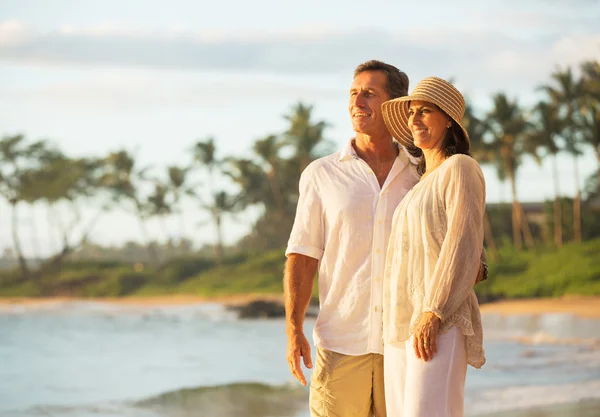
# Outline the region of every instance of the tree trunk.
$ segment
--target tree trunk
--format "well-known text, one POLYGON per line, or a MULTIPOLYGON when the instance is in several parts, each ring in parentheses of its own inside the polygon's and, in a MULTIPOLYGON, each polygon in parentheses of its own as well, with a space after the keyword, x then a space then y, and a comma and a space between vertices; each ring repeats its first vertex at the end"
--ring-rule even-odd
POLYGON ((553 170, 554 188, 555 196, 553 210, 554 236, 554 242, 557 248, 561 248, 563 243, 562 230, 562 217, 560 197, 559 188, 558 177, 557 154, 553 154, 553 170))
MULTIPOLYGON (((102 209, 90 220, 86 227, 85 226, 79 239, 76 243, 72 244, 69 243, 69 230, 63 230, 63 243, 61 249, 45 261, 38 271, 41 274, 52 271, 56 271, 60 269, 65 258, 84 245, 87 241, 88 237, 100 216, 106 210, 102 209)), ((81 216, 77 215, 77 219, 81 219, 81 216)), ((74 211, 78 211, 75 207, 73 207, 74 211)), ((73 224, 73 227, 77 224, 73 224)))
POLYGON ((179 241, 180 247, 182 244, 185 239, 185 218, 183 213, 182 209, 178 217, 179 223, 179 227, 180 231, 179 236, 179 241))
POLYGON ((276 172, 273 168, 267 175, 268 176, 272 192, 279 212, 283 214, 285 211, 284 201, 276 174, 276 172))
POLYGON ((493 235, 490 221, 486 210, 484 213, 484 235, 487 246, 490 250, 491 258, 495 263, 498 259, 498 252, 493 235))
POLYGON ((11 219, 13 246, 18 259, 19 265, 21 272, 21 277, 24 281, 30 277, 30 272, 27 263, 26 259, 24 256, 19 237, 17 229, 18 225, 17 208, 18 202, 11 202, 11 209, 12 213, 11 219))
POLYGON ((30 223, 30 237, 33 251, 34 264, 41 261, 43 257, 41 253, 40 244, 39 233, 39 229, 37 226, 35 215, 34 204, 29 204, 30 218, 29 225, 30 223))
POLYGON ((598 145, 594 147, 594 151, 595 150, 598 163, 597 175, 598 177, 598 185, 600 188, 600 145, 598 145))
POLYGON ((147 250, 149 258, 149 264, 156 266, 159 265, 160 262, 158 254, 156 250, 150 241, 149 236, 145 222, 145 218, 139 214, 137 216, 140 228, 144 242, 143 243, 147 250))
POLYGON ((223 251, 222 225, 222 220, 221 215, 217 213, 214 216, 215 224, 217 235, 217 241, 215 247, 215 262, 217 267, 220 267, 222 263, 223 251))
POLYGON ((573 201, 573 210, 574 232, 574 237, 576 242, 579 243, 582 241, 581 222, 581 199, 579 183, 578 155, 574 154, 574 168, 575 180, 576 192, 575 197, 573 201))
POLYGON ((513 173, 509 173, 509 179, 511 184, 512 198, 512 220, 513 240, 513 244, 516 250, 520 251, 522 248, 521 230, 522 230, 520 213, 518 199, 517 201, 516 186, 515 179, 513 173))
POLYGON ((166 221, 166 216, 160 214, 158 220, 162 232, 165 238, 165 260, 169 260, 173 258, 173 253, 174 243, 173 245, 174 240, 169 231, 166 221))
POLYGON ((521 224, 524 237, 527 248, 531 250, 535 249, 535 242, 532 236, 530 226, 521 204, 518 202, 519 213, 521 220, 521 224))
POLYGON ((48 240, 51 244, 50 253, 57 252, 60 250, 61 244, 60 245, 59 229, 55 225, 57 217, 55 214, 55 211, 52 204, 48 202, 46 212, 48 228, 48 240))

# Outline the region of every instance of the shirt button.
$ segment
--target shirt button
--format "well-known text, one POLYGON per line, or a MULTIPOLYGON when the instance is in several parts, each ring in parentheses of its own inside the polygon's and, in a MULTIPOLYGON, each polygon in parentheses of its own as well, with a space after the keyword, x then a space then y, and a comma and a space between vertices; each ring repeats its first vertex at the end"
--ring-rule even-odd
POLYGON ((377 312, 379 311, 379 309, 376 305, 376 307, 374 307, 374 311, 377 312))
POLYGON ((379 248, 378 250, 377 248, 376 253, 378 253, 379 255, 380 251, 379 248))
POLYGON ((381 278, 380 277, 376 277, 376 282, 380 282, 381 280, 381 278))
POLYGON ((377 223, 380 225, 382 224, 382 221, 380 220, 379 219, 377 223))

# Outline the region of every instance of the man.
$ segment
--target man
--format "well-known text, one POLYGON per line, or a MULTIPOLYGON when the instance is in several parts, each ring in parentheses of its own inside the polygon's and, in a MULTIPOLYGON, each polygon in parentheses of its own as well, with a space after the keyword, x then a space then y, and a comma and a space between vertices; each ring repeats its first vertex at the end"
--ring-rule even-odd
POLYGON ((292 373, 304 386, 307 382, 301 369, 300 356, 307 368, 312 368, 310 345, 303 331, 304 318, 312 293, 314 278, 318 268, 320 309, 314 331, 314 341, 317 347, 316 364, 311 380, 310 407, 312 417, 329 416, 371 416, 382 417, 386 416, 383 380, 382 301, 385 258, 393 213, 403 197, 419 180, 415 163, 404 149, 393 140, 383 121, 381 103, 408 94, 408 76, 393 66, 373 59, 356 67, 350 91, 349 110, 355 135, 341 151, 315 161, 306 168, 300 179, 300 194, 296 216, 286 252, 287 259, 284 280, 286 312, 287 358, 292 373))

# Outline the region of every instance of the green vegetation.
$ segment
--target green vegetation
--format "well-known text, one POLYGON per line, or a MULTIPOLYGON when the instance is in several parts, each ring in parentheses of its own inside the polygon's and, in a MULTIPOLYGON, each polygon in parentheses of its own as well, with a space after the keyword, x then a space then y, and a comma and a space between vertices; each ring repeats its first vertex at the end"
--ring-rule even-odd
POLYGON ((579 244, 573 243, 566 245, 559 249, 552 248, 517 252, 509 246, 503 247, 500 251, 501 261, 490 265, 490 280, 477 285, 476 291, 482 301, 506 298, 558 297, 564 295, 600 295, 600 243, 600 239, 595 239, 579 244))
MULTIPOLYGON (((285 116, 286 128, 256 139, 251 148, 240 156, 220 155, 217 138, 209 137, 192 142, 187 151, 188 158, 170 166, 155 167, 142 165, 139 157, 128 149, 115 149, 87 157, 72 157, 47 140, 34 141, 20 134, 0 138, 0 200, 7 204, 0 226, 11 231, 12 248, 0 248, 0 296, 125 296, 167 294, 193 294, 211 296, 244 293, 280 293, 284 259, 281 248, 287 243, 298 201, 298 184, 302 171, 317 158, 332 151, 332 143, 324 136, 329 123, 315 119, 312 106, 297 102, 285 116), (119 247, 104 247, 94 242, 94 230, 99 218, 113 212, 126 213, 139 227, 141 242, 126 241, 119 247), (228 247, 224 242, 224 225, 243 218, 251 219, 250 232, 228 247), (36 225, 34 216, 26 217, 34 208, 46 211, 47 228, 36 225), (211 243, 195 229, 211 223, 216 234, 211 243), (47 235, 53 243, 53 254, 43 249, 41 236, 47 235), (152 240, 148 225, 153 224, 161 229, 161 236, 152 240), (25 246, 25 230, 30 244, 25 246)), ((598 265, 593 259, 600 235, 600 169, 589 177, 581 194, 578 164, 580 155, 592 152, 600 163, 600 61, 583 62, 579 72, 558 68, 539 89, 541 101, 531 109, 521 107, 517 100, 499 92, 491 97, 491 105, 485 113, 468 106, 464 120, 471 142, 471 153, 480 163, 494 168, 499 179, 510 184, 512 203, 489 204, 484 218, 486 247, 492 264, 492 281, 476 286, 481 298, 487 300, 502 297, 551 296, 569 293, 598 293, 598 265), (526 155, 538 162, 550 158, 555 186, 553 201, 521 205, 517 191, 518 172, 526 155), (558 154, 572 155, 575 192, 572 199, 560 194, 558 154)))
MULTIPOLYGON (((249 293, 260 294, 282 294, 282 277, 285 258, 282 250, 273 250, 259 255, 225 258, 221 266, 217 267, 213 260, 193 258, 175 260, 160 268, 140 270, 140 266, 111 262, 99 263, 83 262, 66 264, 60 273, 46 276, 38 287, 30 281, 22 281, 15 272, 0 274, 0 296, 17 296, 62 295, 86 297, 152 296, 182 294, 212 297, 249 293)), ((553 247, 539 248, 535 251, 516 251, 508 245, 499 249, 500 261, 490 264, 490 280, 477 285, 476 290, 482 301, 509 298, 554 297, 565 295, 600 295, 600 239, 594 239, 580 244, 572 243, 557 249, 553 247)), ((317 293, 315 284, 315 298, 317 293)))

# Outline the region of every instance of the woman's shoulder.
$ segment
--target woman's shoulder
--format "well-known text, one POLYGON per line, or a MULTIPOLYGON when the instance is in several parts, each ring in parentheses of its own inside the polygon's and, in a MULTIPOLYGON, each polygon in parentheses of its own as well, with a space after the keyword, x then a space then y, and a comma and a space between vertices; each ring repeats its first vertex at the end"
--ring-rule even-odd
POLYGON ((448 160, 448 168, 454 169, 465 170, 472 170, 481 171, 480 165, 472 156, 464 154, 456 154, 451 156, 448 160))

